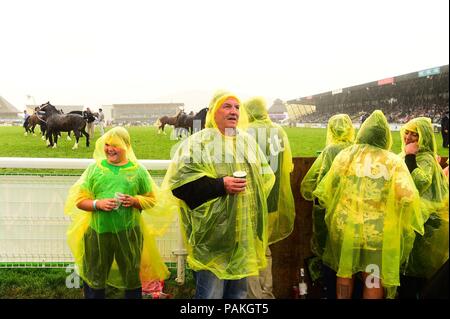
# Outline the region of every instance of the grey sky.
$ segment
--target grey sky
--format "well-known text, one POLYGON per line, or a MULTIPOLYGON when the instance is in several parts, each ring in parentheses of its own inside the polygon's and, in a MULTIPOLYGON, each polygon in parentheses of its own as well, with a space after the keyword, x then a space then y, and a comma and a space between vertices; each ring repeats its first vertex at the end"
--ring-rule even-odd
POLYGON ((449 1, 445 0, 309 1, 248 1, 237 0, 219 1, 183 0, 145 1, 50 1, 2 0, 0 4, 0 41, 0 95, 20 109, 32 101, 25 96, 30 94, 38 104, 49 100, 55 104, 85 105, 96 108, 102 104, 160 102, 185 102, 188 109, 199 109, 206 106, 213 92, 220 88, 228 89, 245 98, 255 95, 262 95, 268 99, 270 105, 275 98, 286 100, 442 65, 449 63, 449 1))

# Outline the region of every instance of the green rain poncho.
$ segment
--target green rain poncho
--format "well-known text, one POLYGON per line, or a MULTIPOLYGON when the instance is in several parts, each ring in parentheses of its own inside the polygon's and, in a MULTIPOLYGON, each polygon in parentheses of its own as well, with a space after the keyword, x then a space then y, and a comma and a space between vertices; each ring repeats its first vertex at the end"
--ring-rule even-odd
MULTIPOLYGON (((412 177, 421 197, 421 203, 423 218, 426 222, 424 226, 425 234, 422 236, 417 236, 408 263, 405 274, 411 276, 430 278, 448 259, 449 255, 449 199, 448 184, 444 175, 441 167, 436 159, 437 153, 437 148, 434 134, 430 118, 421 117, 412 120, 405 124, 401 130, 402 145, 404 150, 405 146, 404 138, 406 130, 418 133, 419 137, 418 144, 420 149, 416 155, 417 167, 411 173, 412 177)), ((406 156, 402 151, 401 156, 406 156)))
POLYGON ((335 158, 329 171, 319 184, 313 193, 326 210, 325 220, 328 230, 328 237, 322 258, 324 263, 336 271, 338 277, 351 278, 356 272, 368 272, 381 279, 384 287, 388 288, 387 297, 392 298, 396 288, 400 283, 399 279, 400 267, 407 260, 415 238, 415 230, 423 235, 423 222, 420 210, 420 198, 413 181, 403 160, 389 151, 392 144, 391 133, 387 122, 382 112, 377 110, 363 123, 357 135, 355 144, 341 151, 335 158))
MULTIPOLYGON (((303 179, 301 185, 301 193, 304 198, 309 201, 314 201, 313 193, 319 183, 329 170, 334 159, 338 153, 353 143, 355 132, 351 119, 347 114, 339 114, 331 117, 328 122, 327 133, 326 146, 311 167, 303 179)), ((313 232, 311 240, 311 250, 316 256, 321 257, 325 248, 325 244, 328 233, 324 218, 325 216, 325 209, 316 203, 313 203, 312 219, 313 221, 313 232)))
POLYGON ((245 102, 244 107, 248 114, 249 124, 247 132, 255 138, 260 146, 261 150, 266 153, 266 157, 276 177, 275 183, 268 197, 269 227, 269 245, 283 239, 290 235, 294 227, 295 213, 295 206, 290 181, 290 174, 293 170, 292 155, 288 138, 286 134, 282 128, 270 120, 267 110, 265 100, 259 97, 255 97, 245 102))
POLYGON ((193 270, 208 270, 214 273, 218 278, 231 280, 258 275, 259 269, 266 267, 265 253, 267 246, 267 197, 273 185, 275 177, 254 139, 242 130, 246 122, 245 110, 241 107, 238 127, 236 136, 225 136, 221 134, 214 119, 215 113, 227 98, 232 97, 240 101, 231 94, 222 91, 213 98, 206 118, 205 129, 191 136, 181 143, 174 155, 162 187, 172 190, 205 176, 215 178, 230 176, 236 171, 247 171, 247 186, 245 191, 236 195, 227 195, 212 199, 192 210, 180 199, 181 215, 181 225, 188 254, 188 263, 193 270))
POLYGON ((68 230, 68 243, 74 256, 78 272, 85 282, 91 287, 97 289, 103 289, 107 285, 125 289, 135 289, 141 286, 141 281, 148 281, 166 279, 170 274, 158 251, 154 236, 163 234, 178 210, 177 203, 170 193, 162 193, 154 182, 145 168, 138 163, 131 147, 129 133, 123 128, 117 127, 110 130, 97 140, 94 155, 95 162, 86 169, 80 178, 70 189, 65 206, 65 213, 71 217, 72 223, 68 230), (77 204, 86 199, 99 199, 114 198, 116 192, 131 195, 139 200, 142 211, 132 207, 123 207, 110 211, 85 211, 77 208, 77 204), (126 150, 128 163, 122 166, 115 166, 107 162, 104 149, 105 143, 126 150))

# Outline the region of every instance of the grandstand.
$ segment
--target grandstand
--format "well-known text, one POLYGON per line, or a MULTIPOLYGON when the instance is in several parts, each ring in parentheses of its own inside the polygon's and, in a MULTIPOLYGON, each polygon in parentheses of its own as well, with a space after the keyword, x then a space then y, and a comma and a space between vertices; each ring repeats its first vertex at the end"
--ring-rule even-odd
POLYGON ((184 108, 184 103, 148 103, 144 104, 112 104, 112 118, 116 123, 137 125, 142 124, 153 124, 160 117, 166 115, 171 116, 175 115, 179 108, 184 108))
POLYGON ((296 122, 307 123, 326 123, 330 116, 339 113, 349 114, 353 121, 358 122, 361 116, 376 109, 382 109, 390 123, 404 123, 415 117, 422 116, 430 117, 434 123, 438 123, 443 113, 448 110, 449 94, 449 64, 393 77, 370 82, 350 87, 342 88, 296 99, 287 102, 288 107, 295 109, 303 105, 315 105, 315 112, 298 118, 296 122))
POLYGON ((2 97, 0 95, 0 123, 21 123, 23 120, 23 118, 19 116, 20 111, 13 106, 12 104, 2 97))

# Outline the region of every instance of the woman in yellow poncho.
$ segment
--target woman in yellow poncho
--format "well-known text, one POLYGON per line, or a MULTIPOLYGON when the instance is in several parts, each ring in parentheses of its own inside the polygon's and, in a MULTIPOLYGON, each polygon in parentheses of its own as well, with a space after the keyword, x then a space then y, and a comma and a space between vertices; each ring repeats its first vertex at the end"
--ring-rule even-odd
POLYGON ((188 254, 187 262, 196 273, 196 298, 245 298, 247 293, 246 284, 246 277, 258 274, 259 269, 266 267, 265 251, 268 243, 267 210, 267 197, 274 182, 274 176, 255 140, 241 129, 246 127, 247 119, 246 112, 240 105, 239 99, 231 93, 220 91, 213 97, 206 119, 205 129, 194 134, 180 144, 174 155, 164 180, 163 187, 171 190, 180 199, 181 213, 181 225, 188 254), (236 171, 246 172, 246 179, 232 177, 236 171))
POLYGON ((424 228, 425 234, 421 236, 417 236, 406 268, 404 272, 406 276, 402 282, 400 293, 400 298, 416 298, 424 284, 426 279, 430 279, 437 270, 449 259, 449 199, 448 184, 441 167, 436 158, 437 154, 437 146, 430 118, 420 117, 407 122, 401 129, 402 147, 403 151, 400 155, 405 161, 420 195, 423 218, 425 222, 424 228))
MULTIPOLYGON (((262 151, 265 152, 266 157, 276 177, 274 185, 267 200, 269 221, 269 245, 277 242, 289 236, 293 230, 295 217, 295 206, 290 181, 290 174, 293 169, 292 156, 289 141, 287 135, 280 126, 272 122, 269 116, 264 98, 260 97, 252 97, 244 103, 244 108, 248 114, 249 124, 247 132, 256 139, 262 151)), ((249 277, 248 284, 248 297, 251 299, 270 299, 274 298, 272 291, 272 262, 270 248, 268 247, 266 252, 266 256, 268 263, 267 267, 260 271, 259 277, 249 277)))
MULTIPOLYGON (((313 196, 313 192, 322 179, 329 170, 334 159, 343 149, 353 144, 355 133, 352 121, 347 114, 338 114, 331 117, 328 122, 327 129, 326 146, 311 167, 305 176, 302 181, 300 190, 303 197, 309 201, 313 201, 312 217, 313 225, 313 231, 311 239, 311 251, 318 257, 313 259, 320 263, 325 246, 328 232, 325 222, 325 209, 319 205, 318 200, 313 196)), ((336 276, 329 268, 324 265, 318 269, 321 269, 321 273, 316 276, 323 276, 324 282, 324 286, 327 287, 327 298, 334 299, 336 295, 335 287, 336 285, 336 276)))
POLYGON ((78 272, 84 281, 85 298, 105 298, 105 285, 125 289, 125 298, 141 298, 141 281, 160 280, 168 277, 169 273, 158 252, 153 235, 161 234, 170 221, 170 216, 176 209, 176 205, 170 206, 171 199, 160 192, 145 168, 138 163, 131 146, 130 136, 125 128, 117 127, 112 129, 97 140, 94 155, 95 162, 88 167, 77 182, 71 187, 65 207, 65 213, 72 217, 72 223, 68 231, 68 242, 74 256, 78 272), (160 206, 164 203, 164 209, 160 206))
POLYGON ((387 289, 387 297, 394 298, 396 288, 399 284, 400 268, 409 255, 415 236, 415 231, 423 234, 423 221, 420 212, 419 196, 406 166, 398 156, 388 151, 392 144, 391 132, 383 112, 376 110, 368 117, 361 127, 356 138, 355 145, 348 147, 337 155, 329 171, 319 184, 313 193, 326 210, 325 220, 328 230, 328 237, 323 255, 323 262, 337 272, 337 298, 350 298, 352 294, 354 275, 361 271, 365 284, 363 291, 363 298, 382 298, 384 294, 383 287, 387 289))

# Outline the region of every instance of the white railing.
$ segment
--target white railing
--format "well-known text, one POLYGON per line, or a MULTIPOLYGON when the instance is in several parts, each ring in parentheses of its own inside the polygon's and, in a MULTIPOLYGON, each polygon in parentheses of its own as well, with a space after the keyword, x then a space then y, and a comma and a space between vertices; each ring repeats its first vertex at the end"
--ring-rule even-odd
MULTIPOLYGON (((66 230, 71 221, 63 212, 64 204, 69 189, 78 178, 78 176, 64 176, 56 174, 44 175, 17 174, 12 175, 2 174, 0 178, 0 264, 7 265, 39 264, 46 265, 69 263, 74 261, 66 241, 66 230)), ((38 158, 0 157, 0 168, 55 169, 85 169, 94 159, 53 158, 38 158)), ((165 262, 176 262, 178 271, 177 282, 184 283, 184 268, 186 253, 181 236, 177 219, 165 235, 157 239, 158 248, 165 262)), ((171 160, 139 160, 141 164, 149 170, 166 170, 171 160)), ((160 184, 162 177, 158 176, 153 176, 155 183, 160 184)))
MULTIPOLYGON (((34 158, 12 157, 0 157, 0 168, 21 168, 44 169, 83 169, 87 168, 89 164, 93 163, 95 161, 92 159, 84 159, 62 158, 34 158)), ((170 160, 139 160, 139 162, 145 167, 150 170, 165 170, 169 167, 170 160)))

